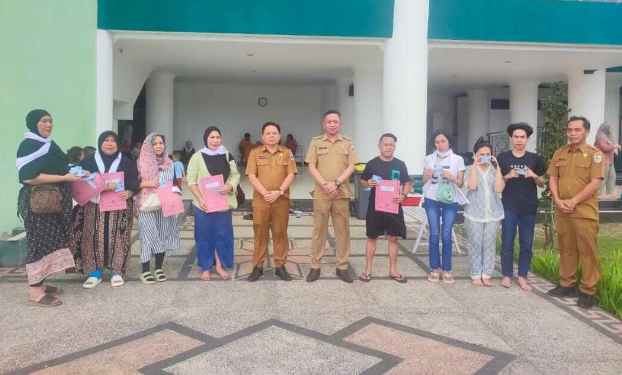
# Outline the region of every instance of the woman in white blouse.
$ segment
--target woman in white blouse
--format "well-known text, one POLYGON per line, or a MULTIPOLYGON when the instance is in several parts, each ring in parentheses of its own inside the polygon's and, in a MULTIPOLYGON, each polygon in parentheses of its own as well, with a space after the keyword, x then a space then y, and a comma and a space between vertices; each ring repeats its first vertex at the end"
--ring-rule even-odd
POLYGON ((479 140, 474 147, 474 162, 467 172, 467 186, 468 190, 467 197, 470 203, 465 208, 464 212, 466 229, 469 242, 468 255, 470 261, 472 285, 478 287, 485 286, 490 287, 494 286, 491 280, 495 262, 496 238, 497 230, 504 215, 504 211, 501 199, 499 195, 505 187, 502 175, 496 159, 492 154, 492 147, 489 142, 479 140))

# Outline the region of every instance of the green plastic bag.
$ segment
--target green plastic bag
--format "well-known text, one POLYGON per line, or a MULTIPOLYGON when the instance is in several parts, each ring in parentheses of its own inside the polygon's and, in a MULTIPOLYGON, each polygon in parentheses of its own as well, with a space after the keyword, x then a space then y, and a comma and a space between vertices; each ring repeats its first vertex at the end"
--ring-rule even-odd
POLYGON ((436 194, 437 202, 449 204, 454 202, 456 194, 454 184, 447 180, 441 180, 436 194))

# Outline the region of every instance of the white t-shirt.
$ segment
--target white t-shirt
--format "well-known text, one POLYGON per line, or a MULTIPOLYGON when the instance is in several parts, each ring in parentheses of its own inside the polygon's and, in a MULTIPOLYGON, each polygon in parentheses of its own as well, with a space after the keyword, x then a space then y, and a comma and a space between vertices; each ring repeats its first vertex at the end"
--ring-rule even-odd
MULTIPOLYGON (((424 168, 435 170, 437 166, 447 169, 447 166, 452 175, 457 176, 458 172, 466 170, 463 158, 457 154, 453 154, 443 159, 437 157, 435 152, 425 157, 424 164, 424 168)), ((434 176, 424 185, 424 197, 431 199, 436 200, 436 195, 438 188, 438 179, 434 176)), ((454 201, 458 202, 458 193, 454 201)))

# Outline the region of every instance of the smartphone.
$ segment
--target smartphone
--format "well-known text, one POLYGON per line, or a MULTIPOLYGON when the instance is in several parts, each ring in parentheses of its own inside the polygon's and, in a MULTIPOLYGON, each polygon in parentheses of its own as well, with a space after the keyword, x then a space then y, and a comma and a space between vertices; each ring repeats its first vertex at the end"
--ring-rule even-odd
POLYGON ((519 168, 517 172, 520 175, 525 175, 526 172, 526 168, 519 168))

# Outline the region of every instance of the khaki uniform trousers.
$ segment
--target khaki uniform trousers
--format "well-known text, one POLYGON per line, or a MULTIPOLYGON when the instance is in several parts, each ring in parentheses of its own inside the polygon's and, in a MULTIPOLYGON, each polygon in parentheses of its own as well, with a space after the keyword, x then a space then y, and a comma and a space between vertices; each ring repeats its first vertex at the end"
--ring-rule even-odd
POLYGON ((289 243, 287 231, 289 216, 289 203, 284 203, 275 207, 271 206, 265 207, 253 207, 254 250, 253 255, 253 265, 263 267, 268 251, 268 244, 269 230, 271 230, 274 247, 274 260, 277 267, 284 266, 287 260, 287 256, 289 248, 289 243))
POLYGON ((582 276, 579 289, 582 293, 594 296, 596 292, 596 286, 601 276, 597 254, 597 236, 599 229, 599 222, 595 220, 583 218, 577 218, 558 214, 556 215, 560 257, 560 285, 567 287, 571 287, 575 285, 577 281, 576 274, 580 260, 582 268, 582 276))
POLYGON ((310 267, 318 270, 321 266, 320 262, 326 249, 326 242, 328 231, 328 218, 332 217, 336 240, 336 248, 337 268, 343 270, 348 269, 348 259, 350 250, 349 205, 349 198, 329 200, 314 200, 314 229, 311 250, 311 263, 310 267))

